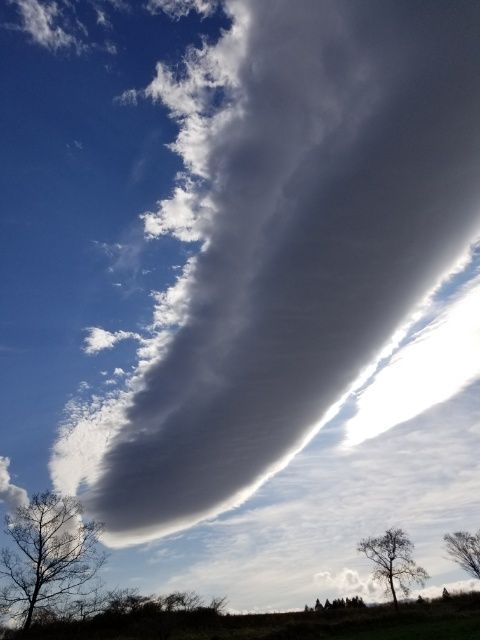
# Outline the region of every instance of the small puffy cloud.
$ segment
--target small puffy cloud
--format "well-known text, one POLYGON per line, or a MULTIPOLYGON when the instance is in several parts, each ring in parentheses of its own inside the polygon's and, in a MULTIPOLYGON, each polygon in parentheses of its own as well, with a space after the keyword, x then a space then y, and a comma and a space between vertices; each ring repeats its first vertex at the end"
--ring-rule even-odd
POLYGON ((317 572, 314 576, 315 583, 319 589, 330 592, 334 591, 339 596, 350 596, 358 595, 369 601, 382 599, 383 595, 383 589, 369 577, 361 577, 358 571, 347 568, 344 568, 337 573, 332 573, 328 571, 317 572))
POLYGON ((153 238, 169 234, 184 242, 191 242, 201 240, 201 235, 196 223, 197 222, 199 205, 197 194, 191 190, 177 186, 171 198, 163 200, 158 203, 159 208, 157 212, 145 212, 141 217, 144 223, 145 233, 148 238, 153 238))
POLYGON ((88 331, 84 341, 83 351, 89 355, 93 355, 103 350, 112 348, 119 342, 128 339, 139 340, 141 342, 142 338, 138 333, 120 330, 115 332, 111 332, 99 327, 89 327, 84 331, 88 331))
POLYGON ((19 13, 21 18, 21 24, 20 29, 29 34, 35 43, 54 51, 64 48, 75 48, 79 53, 83 46, 77 37, 71 33, 67 32, 63 14, 57 2, 49 1, 42 2, 39 0, 8 0, 17 7, 19 13))
POLYGON ((12 485, 9 470, 10 461, 9 458, 0 456, 0 502, 4 502, 9 510, 12 510, 19 506, 23 506, 28 504, 28 496, 26 490, 13 484, 12 485))

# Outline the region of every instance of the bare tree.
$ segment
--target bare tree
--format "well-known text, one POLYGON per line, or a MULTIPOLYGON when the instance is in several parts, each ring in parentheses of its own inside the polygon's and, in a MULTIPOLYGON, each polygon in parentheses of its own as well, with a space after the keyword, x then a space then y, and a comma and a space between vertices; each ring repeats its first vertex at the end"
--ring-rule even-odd
POLYGON ((100 584, 92 587, 88 594, 75 598, 70 598, 64 604, 62 608, 57 610, 59 617, 63 620, 70 622, 76 620, 84 621, 98 614, 103 613, 110 608, 113 597, 113 592, 103 590, 100 584))
POLYGON ((447 552, 453 561, 473 577, 480 579, 480 528, 475 535, 464 531, 459 531, 452 534, 446 534, 444 537, 447 552))
POLYGON ((199 595, 192 591, 190 592, 181 592, 177 591, 165 596, 159 596, 157 601, 165 611, 192 611, 204 605, 203 599, 199 595))
POLYGON ((88 582, 95 576, 106 556, 98 551, 97 542, 101 527, 97 522, 81 522, 82 507, 78 500, 49 492, 34 495, 28 505, 18 507, 11 517, 7 515, 5 533, 13 543, 13 549, 3 548, 0 553, 0 575, 5 583, 0 593, 0 605, 7 607, 12 616, 22 619, 24 631, 30 627, 34 612, 43 609, 49 609, 72 596, 78 597, 89 594, 88 582))
POLYGON ((107 602, 104 610, 111 613, 123 615, 138 612, 146 604, 153 601, 152 596, 143 596, 139 594, 138 589, 134 588, 122 588, 120 589, 116 589, 107 593, 107 602))
POLYGON ((416 565, 412 557, 414 545, 402 529, 390 528, 381 537, 372 537, 361 540, 357 548, 359 552, 365 554, 377 567, 373 575, 374 579, 384 585, 386 593, 391 592, 395 609, 398 610, 397 588, 406 596, 410 593, 410 584, 415 583, 423 586, 429 575, 422 567, 416 565))
POLYGON ((208 608, 212 609, 214 612, 220 615, 223 614, 228 604, 226 595, 223 597, 213 597, 209 603, 208 608))

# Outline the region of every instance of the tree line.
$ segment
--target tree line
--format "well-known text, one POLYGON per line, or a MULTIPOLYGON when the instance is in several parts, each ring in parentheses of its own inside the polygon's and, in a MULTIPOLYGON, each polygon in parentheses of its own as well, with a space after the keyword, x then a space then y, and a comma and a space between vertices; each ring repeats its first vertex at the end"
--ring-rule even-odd
MULTIPOLYGON (((414 584, 423 587, 429 576, 426 570, 415 562, 413 558, 414 544, 403 529, 393 527, 386 530, 382 536, 364 538, 357 544, 357 551, 367 557, 374 565, 373 579, 383 585, 386 595, 391 595, 394 608, 398 611, 399 605, 397 592, 401 592, 407 598, 414 584)), ((476 534, 462 531, 444 535, 445 550, 451 559, 470 575, 475 578, 480 579, 480 528, 476 534)), ((356 597, 350 600, 342 598, 334 600, 331 604, 328 599, 322 606, 318 598, 314 607, 305 606, 305 611, 320 611, 333 608, 360 607, 366 606, 361 598, 356 597)), ((448 591, 444 588, 442 597, 445 599, 449 597, 448 591)))
MULTIPOLYGON (((134 611, 136 607, 153 607, 159 611, 199 611, 203 609, 219 613, 225 604, 225 598, 215 599, 206 607, 198 595, 187 592, 177 592, 168 596, 146 598, 127 590, 104 592, 96 579, 99 570, 105 562, 105 554, 99 550, 97 543, 103 526, 93 521, 82 521, 82 506, 77 499, 49 491, 33 496, 28 505, 18 507, 13 514, 6 516, 4 532, 11 542, 11 547, 0 550, 0 574, 3 584, 0 590, 0 612, 17 620, 24 630, 29 629, 34 619, 59 615, 73 619, 84 619, 106 611, 134 611)), ((390 528, 381 536, 365 538, 358 543, 357 550, 368 558, 374 566, 373 578, 384 586, 386 592, 391 594, 393 605, 398 610, 398 591, 407 597, 413 584, 424 586, 428 573, 413 560, 413 543, 401 528, 390 528)), ((452 560, 473 577, 480 579, 480 530, 475 534, 462 531, 444 535, 445 548, 452 560)), ((322 606, 318 598, 314 610, 365 607, 362 597, 328 600, 322 606)))
POLYGON ((304 611, 307 612, 320 612, 326 610, 349 609, 354 609, 365 608, 366 604, 360 596, 357 595, 351 598, 341 598, 333 599, 331 603, 328 597, 323 605, 317 597, 314 607, 305 606, 304 611))

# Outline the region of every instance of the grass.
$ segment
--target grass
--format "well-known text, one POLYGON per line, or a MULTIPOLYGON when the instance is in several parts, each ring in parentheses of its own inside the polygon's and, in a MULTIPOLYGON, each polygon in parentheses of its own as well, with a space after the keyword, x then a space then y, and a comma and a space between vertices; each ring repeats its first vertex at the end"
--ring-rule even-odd
POLYGON ((456 619, 444 621, 426 621, 412 625, 399 625, 389 628, 356 632, 349 632, 336 637, 343 640, 479 640, 480 636, 480 616, 475 619, 456 619))
POLYGON ((389 606, 380 606, 357 609, 328 610, 319 613, 309 612, 296 612, 271 614, 221 615, 207 608, 189 612, 184 611, 168 612, 147 608, 125 613, 108 612, 82 622, 60 622, 33 626, 27 635, 12 632, 9 637, 45 640, 140 640, 480 640, 480 593, 472 593, 420 604, 404 604, 398 614, 389 606))

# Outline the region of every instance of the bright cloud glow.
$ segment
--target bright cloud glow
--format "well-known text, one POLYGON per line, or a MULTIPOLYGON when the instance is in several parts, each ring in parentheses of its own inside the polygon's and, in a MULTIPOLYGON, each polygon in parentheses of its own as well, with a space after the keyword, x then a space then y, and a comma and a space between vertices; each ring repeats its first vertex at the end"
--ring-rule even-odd
POLYGON ((369 385, 359 393, 357 400, 358 412, 347 424, 347 445, 358 444, 418 415, 434 405, 447 400, 480 376, 480 280, 477 276, 470 281, 452 298, 442 304, 437 303, 435 316, 404 345, 394 353, 387 365, 380 370, 369 385))

